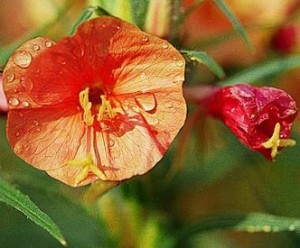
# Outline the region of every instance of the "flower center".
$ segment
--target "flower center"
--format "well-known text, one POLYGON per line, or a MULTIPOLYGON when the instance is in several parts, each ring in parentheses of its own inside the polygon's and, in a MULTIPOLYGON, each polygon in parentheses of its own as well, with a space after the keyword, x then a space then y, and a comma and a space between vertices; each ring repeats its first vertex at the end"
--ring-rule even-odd
POLYGON ((273 134, 269 139, 261 144, 264 148, 269 149, 271 149, 271 156, 273 160, 276 156, 278 152, 278 148, 281 147, 293 146, 296 144, 295 140, 289 139, 280 139, 280 128, 281 128, 279 123, 276 123, 273 134))
POLYGON ((83 120, 86 125, 89 126, 93 125, 96 115, 96 119, 100 124, 101 120, 114 118, 117 112, 111 105, 111 103, 106 97, 106 96, 102 90, 98 88, 92 88, 91 90, 87 87, 79 93, 79 101, 81 106, 83 110, 83 120))

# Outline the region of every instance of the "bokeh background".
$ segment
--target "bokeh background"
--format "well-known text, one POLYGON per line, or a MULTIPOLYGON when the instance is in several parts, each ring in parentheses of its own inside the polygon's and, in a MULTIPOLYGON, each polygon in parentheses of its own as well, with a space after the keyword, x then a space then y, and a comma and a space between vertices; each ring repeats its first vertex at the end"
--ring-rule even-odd
MULTIPOLYGON (((6 113, 0 115, 0 178, 11 184, 25 194, 55 221, 70 247, 162 247, 245 248, 287 248, 300 247, 300 145, 286 149, 271 163, 261 155, 244 147, 232 133, 221 123, 202 114, 196 120, 191 118, 198 107, 188 103, 189 112, 187 122, 165 156, 152 171, 143 176, 129 180, 112 189, 99 198, 92 187, 70 188, 27 165, 13 154, 7 142, 5 133, 6 113), (274 216, 273 226, 262 217, 245 228, 238 228, 238 224, 257 213, 268 216, 274 216), (275 227, 282 225, 281 217, 293 221, 279 232, 275 227), (221 216, 238 216, 225 223, 221 216)), ((254 48, 250 50, 235 30, 231 22, 212 0, 172 0, 144 0, 140 1, 126 0, 2 0, 0 11, 0 66, 4 67, 8 57, 15 48, 31 37, 44 36, 57 41, 68 34, 87 6, 100 6, 111 14, 138 25, 142 29, 166 39, 180 49, 204 51, 218 62, 227 75, 220 79, 205 66, 192 63, 187 63, 185 87, 196 85, 222 85, 241 82, 278 87, 288 91, 300 105, 300 4, 298 0, 229 0, 225 1, 247 32, 254 48)), ((0 247, 6 248, 23 247, 62 247, 59 243, 46 232, 13 208, 0 203, 0 247)), ((293 139, 300 143, 300 123, 298 118, 295 122, 292 134, 293 139)))

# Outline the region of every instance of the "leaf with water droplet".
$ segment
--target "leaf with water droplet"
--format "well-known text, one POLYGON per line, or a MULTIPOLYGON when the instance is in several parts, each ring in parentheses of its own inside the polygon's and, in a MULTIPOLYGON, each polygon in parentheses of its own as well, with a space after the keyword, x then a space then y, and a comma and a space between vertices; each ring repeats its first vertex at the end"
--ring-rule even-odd
POLYGON ((236 231, 244 231, 252 233, 255 232, 273 232, 296 231, 300 231, 300 220, 296 218, 292 218, 288 217, 273 215, 258 213, 249 213, 247 214, 233 214, 223 215, 212 217, 202 220, 195 224, 184 227, 179 232, 175 234, 175 237, 181 240, 191 237, 193 235, 212 230, 228 229, 232 229, 236 231))

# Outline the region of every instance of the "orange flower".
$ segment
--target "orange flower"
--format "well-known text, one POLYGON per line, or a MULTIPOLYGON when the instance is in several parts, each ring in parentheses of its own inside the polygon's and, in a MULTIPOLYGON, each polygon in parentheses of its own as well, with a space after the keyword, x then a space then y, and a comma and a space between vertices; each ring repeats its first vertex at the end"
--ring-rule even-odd
POLYGON ((99 179, 104 180, 118 181, 146 173, 161 159, 184 122, 186 114, 186 106, 182 94, 182 83, 184 79, 184 59, 170 44, 165 41, 141 31, 136 27, 119 19, 110 17, 101 17, 86 22, 79 27, 77 33, 72 37, 65 38, 56 44, 49 39, 37 38, 29 41, 20 47, 11 57, 4 71, 4 88, 9 104, 7 135, 14 152, 28 163, 39 169, 44 170, 51 176, 71 186, 85 185, 99 179))

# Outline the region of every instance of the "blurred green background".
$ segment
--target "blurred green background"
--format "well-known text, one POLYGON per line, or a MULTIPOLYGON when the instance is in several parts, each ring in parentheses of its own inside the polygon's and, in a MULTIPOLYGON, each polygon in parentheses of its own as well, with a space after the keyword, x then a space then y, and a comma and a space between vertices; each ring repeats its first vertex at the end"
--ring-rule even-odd
MULTIPOLYGON (((29 166, 15 156, 7 142, 5 133, 6 115, 2 114, 0 118, 0 178, 12 185, 26 195, 57 224, 70 247, 159 247, 250 248, 254 247, 269 248, 300 247, 300 158, 298 145, 284 150, 273 163, 267 161, 259 154, 249 150, 239 143, 238 139, 220 122, 202 115, 193 126, 184 127, 163 159, 148 174, 127 181, 109 191, 100 198, 94 199, 94 187, 71 188, 49 177, 44 173, 29 166)), ((300 100, 300 59, 298 54, 300 45, 300 9, 298 1, 282 1, 277 9, 271 0, 252 1, 253 7, 248 0, 226 1, 236 17, 240 20, 253 43, 255 51, 251 53, 229 22, 225 25, 222 20, 228 20, 213 1, 119 0, 105 1, 11 0, 3 0, 0 9, 0 56, 3 67, 10 53, 20 44, 31 37, 45 36, 57 41, 68 34, 87 6, 100 6, 109 13, 134 23, 143 29, 167 39, 179 49, 189 49, 205 51, 222 66, 227 76, 220 80, 203 65, 187 64, 185 86, 196 85, 209 85, 238 82, 236 78, 258 85, 270 85, 282 88, 292 95, 299 104, 300 100), (289 51, 274 47, 274 37, 285 25, 294 25, 296 29, 296 39, 289 51), (265 66, 275 59, 280 66, 271 71, 265 66), (194 21, 204 31, 199 35, 192 25, 194 21), (263 37, 256 39, 262 32, 263 37)), ((5 204, 0 204, 0 247, 6 248, 23 247, 62 247, 54 238, 15 209, 5 204)), ((299 143, 300 123, 296 120, 291 137, 299 143)), ((188 121, 197 106, 189 105, 188 121)))

